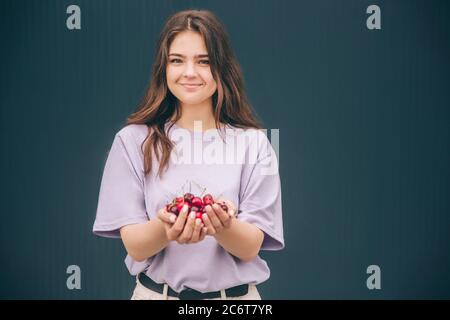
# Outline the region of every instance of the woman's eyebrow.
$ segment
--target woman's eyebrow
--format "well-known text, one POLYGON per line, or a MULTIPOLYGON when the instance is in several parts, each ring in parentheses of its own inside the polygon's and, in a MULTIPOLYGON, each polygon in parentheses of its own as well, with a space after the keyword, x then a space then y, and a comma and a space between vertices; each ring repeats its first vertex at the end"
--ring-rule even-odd
MULTIPOLYGON (((194 58, 199 58, 208 57, 208 54, 197 54, 199 55, 195 55, 194 58)), ((184 57, 182 58, 186 57, 185 56, 181 54, 176 53, 172 53, 170 54, 169 55, 169 56, 173 55, 174 56, 184 57)))

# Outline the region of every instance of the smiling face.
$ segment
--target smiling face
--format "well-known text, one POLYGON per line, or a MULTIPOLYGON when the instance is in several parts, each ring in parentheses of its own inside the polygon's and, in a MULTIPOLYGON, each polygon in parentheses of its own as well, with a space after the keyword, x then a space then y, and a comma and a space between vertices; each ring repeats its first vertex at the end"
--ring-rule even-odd
POLYGON ((217 84, 213 77, 211 72, 207 50, 203 38, 199 33, 191 31, 183 31, 176 36, 172 42, 169 49, 169 58, 166 69, 166 74, 168 87, 172 94, 180 101, 182 105, 197 105, 210 100, 217 88, 217 84))

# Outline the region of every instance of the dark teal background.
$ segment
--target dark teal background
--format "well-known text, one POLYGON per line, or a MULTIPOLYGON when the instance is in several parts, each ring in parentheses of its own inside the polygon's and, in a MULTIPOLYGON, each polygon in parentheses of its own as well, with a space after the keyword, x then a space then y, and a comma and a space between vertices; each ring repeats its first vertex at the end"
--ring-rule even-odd
POLYGON ((271 278, 258 287, 264 299, 375 299, 450 298, 449 136, 450 8, 448 1, 154 1, 97 0, 93 1, 0 1, 1 49, 0 53, 1 151, 1 223, 0 299, 65 299, 129 299, 134 283, 123 263, 125 251, 120 241, 95 237, 91 232, 103 167, 114 135, 139 101, 149 80, 156 40, 167 15, 189 7, 210 9, 223 21, 230 35, 233 47, 243 70, 250 100, 267 128, 280 128, 280 171, 282 182, 284 227, 286 247, 283 251, 261 253, 271 268, 271 278), (82 29, 71 31, 66 28, 66 8, 71 4, 80 5, 82 29), (66 267, 79 264, 82 273, 81 290, 67 290, 66 285, 66 267), (368 30, 366 8, 372 4, 380 5, 382 30, 368 30), (368 290, 366 269, 371 263, 381 267, 381 290, 368 290))

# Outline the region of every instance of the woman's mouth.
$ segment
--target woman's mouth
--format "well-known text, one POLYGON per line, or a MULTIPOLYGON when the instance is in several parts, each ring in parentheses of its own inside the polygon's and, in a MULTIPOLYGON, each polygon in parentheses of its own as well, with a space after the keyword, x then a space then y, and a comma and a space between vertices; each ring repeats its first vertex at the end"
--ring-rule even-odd
POLYGON ((191 91, 196 89, 202 86, 202 84, 186 83, 181 83, 182 86, 187 89, 191 91))

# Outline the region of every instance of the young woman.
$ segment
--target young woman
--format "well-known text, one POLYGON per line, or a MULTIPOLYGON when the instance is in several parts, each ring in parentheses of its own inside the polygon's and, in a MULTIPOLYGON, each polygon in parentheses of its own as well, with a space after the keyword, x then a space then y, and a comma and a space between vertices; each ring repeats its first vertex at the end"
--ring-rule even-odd
POLYGON ((137 284, 131 299, 261 299, 256 286, 269 278, 270 272, 266 262, 259 257, 259 250, 279 250, 284 248, 281 197, 281 186, 276 155, 246 99, 241 71, 233 53, 224 27, 211 12, 203 10, 187 10, 175 14, 168 19, 161 33, 156 52, 150 84, 144 99, 122 129, 115 136, 104 168, 93 232, 101 236, 121 238, 128 254, 125 262, 131 274, 136 276, 137 284))

